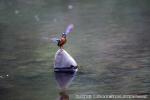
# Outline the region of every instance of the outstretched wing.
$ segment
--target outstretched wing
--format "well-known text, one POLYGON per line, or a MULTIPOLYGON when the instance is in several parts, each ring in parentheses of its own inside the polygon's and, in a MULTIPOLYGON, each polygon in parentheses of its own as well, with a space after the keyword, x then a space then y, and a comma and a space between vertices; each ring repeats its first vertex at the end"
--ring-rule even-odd
POLYGON ((57 38, 52 38, 46 37, 42 37, 43 40, 55 43, 59 43, 57 42, 61 39, 57 38))
POLYGON ((51 41, 54 43, 59 43, 57 42, 61 39, 57 38, 51 38, 51 41))
POLYGON ((73 30, 74 26, 75 25, 72 24, 68 25, 68 27, 66 29, 65 33, 63 33, 67 35, 73 30))

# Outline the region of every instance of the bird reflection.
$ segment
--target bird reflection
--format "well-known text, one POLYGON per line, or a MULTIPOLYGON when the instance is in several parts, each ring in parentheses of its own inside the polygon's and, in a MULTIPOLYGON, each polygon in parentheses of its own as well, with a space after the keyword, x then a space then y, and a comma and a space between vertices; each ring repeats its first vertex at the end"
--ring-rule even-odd
POLYGON ((65 92, 67 91, 62 91, 59 93, 60 97, 59 100, 69 100, 69 95, 65 92))
POLYGON ((60 95, 59 100, 69 100, 69 95, 67 94, 67 90, 74 78, 76 74, 76 72, 55 72, 55 78, 58 86, 60 90, 59 95, 59 97, 60 95))

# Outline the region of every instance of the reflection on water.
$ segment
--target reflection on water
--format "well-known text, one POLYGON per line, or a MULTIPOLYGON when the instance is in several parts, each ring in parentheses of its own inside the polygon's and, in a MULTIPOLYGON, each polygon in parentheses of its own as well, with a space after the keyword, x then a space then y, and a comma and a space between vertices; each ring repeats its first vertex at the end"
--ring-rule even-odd
POLYGON ((61 91, 63 92, 60 92, 60 99, 58 100, 69 100, 69 96, 65 91, 61 91))
POLYGON ((59 94, 60 96, 60 100, 69 100, 69 95, 67 94, 67 90, 74 78, 76 74, 76 72, 55 72, 55 77, 58 87, 59 85, 60 90, 59 94))

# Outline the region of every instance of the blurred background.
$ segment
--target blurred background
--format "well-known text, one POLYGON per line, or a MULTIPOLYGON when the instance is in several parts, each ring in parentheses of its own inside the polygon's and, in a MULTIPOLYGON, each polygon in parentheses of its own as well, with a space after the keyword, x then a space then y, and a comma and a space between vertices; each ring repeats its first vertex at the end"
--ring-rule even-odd
POLYGON ((45 38, 58 37, 63 32, 68 24, 73 23, 75 27, 72 33, 69 35, 68 42, 65 46, 65 50, 69 52, 76 60, 79 65, 79 71, 68 89, 67 93, 69 96, 70 100, 77 100, 76 95, 83 94, 149 94, 150 92, 150 50, 150 0, 0 0, 0 100, 56 100, 59 96, 59 91, 53 72, 53 62, 55 53, 58 48, 55 43, 53 44, 45 38))

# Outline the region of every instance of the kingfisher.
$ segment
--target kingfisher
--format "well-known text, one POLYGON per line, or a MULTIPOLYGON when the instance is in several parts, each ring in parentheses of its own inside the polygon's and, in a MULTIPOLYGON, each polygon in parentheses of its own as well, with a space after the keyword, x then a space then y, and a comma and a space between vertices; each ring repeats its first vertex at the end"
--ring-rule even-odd
POLYGON ((56 53, 55 55, 54 66, 54 71, 57 72, 67 72, 65 71, 70 72, 77 72, 78 70, 78 66, 76 62, 71 55, 64 50, 63 47, 66 43, 67 41, 67 37, 70 32, 71 34, 72 29, 73 31, 74 26, 75 25, 71 24, 69 25, 68 25, 64 33, 62 33, 60 38, 51 38, 51 41, 55 43, 57 43, 57 45, 59 48, 56 53))
POLYGON ((57 46, 61 49, 63 49, 64 44, 66 44, 67 40, 67 35, 71 32, 74 27, 74 26, 75 25, 71 24, 69 25, 68 25, 65 32, 61 34, 61 37, 59 38, 51 38, 52 42, 58 43, 57 44, 57 46))

